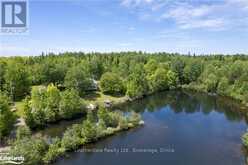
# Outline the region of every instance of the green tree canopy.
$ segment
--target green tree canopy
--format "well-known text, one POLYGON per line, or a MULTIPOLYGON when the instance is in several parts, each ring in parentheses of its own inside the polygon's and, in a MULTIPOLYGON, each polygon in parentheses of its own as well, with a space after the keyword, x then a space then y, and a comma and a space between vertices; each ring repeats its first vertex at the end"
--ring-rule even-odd
POLYGON ((83 96, 88 89, 92 86, 92 80, 90 78, 89 73, 88 73, 79 65, 80 66, 75 66, 68 70, 68 72, 66 74, 64 82, 66 87, 69 89, 74 89, 78 91, 81 97, 82 96, 83 96))
POLYGON ((141 64, 136 64, 136 65, 132 71, 131 75, 130 75, 128 80, 127 83, 127 93, 126 93, 129 97, 133 98, 134 97, 141 97, 149 92, 148 82, 146 76, 145 69, 144 71, 144 66, 141 64))
POLYGON ((9 104, 10 106, 9 98, 7 96, 0 92, 0 140, 4 137, 8 135, 10 132, 12 128, 15 121, 15 119, 14 114, 10 111, 10 107, 9 104))
POLYGON ((6 88, 9 94, 13 100, 17 100, 22 98, 29 93, 30 89, 30 78, 26 68, 22 63, 16 62, 10 61, 12 62, 9 62, 6 68, 5 74, 4 78, 6 82, 6 88))
POLYGON ((121 94, 125 93, 125 88, 122 80, 119 75, 118 75, 115 73, 107 72, 103 74, 100 80, 100 85, 102 92, 109 94, 121 94))

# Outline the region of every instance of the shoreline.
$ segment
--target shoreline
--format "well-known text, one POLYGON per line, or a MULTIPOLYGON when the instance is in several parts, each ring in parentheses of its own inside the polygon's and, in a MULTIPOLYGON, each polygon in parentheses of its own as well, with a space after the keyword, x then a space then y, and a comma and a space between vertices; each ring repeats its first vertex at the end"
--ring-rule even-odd
MULTIPOLYGON (((145 98, 156 94, 159 93, 171 91, 179 91, 184 92, 184 91, 201 93, 204 94, 215 97, 217 97, 230 100, 231 102, 235 104, 235 108, 237 105, 237 107, 241 112, 245 112, 248 110, 248 106, 247 106, 243 104, 238 100, 232 97, 228 96, 223 96, 216 93, 217 94, 212 95, 204 91, 200 91, 193 88, 185 87, 181 86, 176 89, 167 90, 154 92, 153 93, 149 93, 145 95, 139 97, 129 98, 128 96, 124 96, 120 98, 117 99, 119 100, 109 99, 111 101, 111 105, 110 107, 106 107, 98 100, 92 101, 88 101, 86 105, 86 111, 96 111, 100 108, 99 107, 110 109, 118 108, 123 104, 131 103, 135 101, 140 100, 145 98), (94 105, 94 109, 88 108, 90 104, 93 104, 94 105)), ((61 119, 57 121, 48 123, 47 124, 45 127, 39 128, 34 129, 33 131, 37 132, 38 131, 47 129, 47 128, 55 126, 61 122, 66 121, 72 121, 78 119, 84 118, 86 116, 87 112, 86 113, 81 113, 75 114, 72 118, 68 119, 61 119)))
POLYGON ((187 86, 182 86, 181 89, 187 91, 192 92, 196 92, 204 94, 211 96, 213 96, 222 98, 227 99, 238 105, 240 110, 244 110, 242 111, 248 110, 248 105, 243 104, 241 101, 242 100, 239 100, 231 96, 219 95, 221 94, 216 93, 212 93, 201 90, 197 90, 197 89, 193 87, 194 88, 187 86))
MULTIPOLYGON (((236 99, 231 97, 218 95, 219 94, 211 95, 203 91, 196 90, 191 88, 184 87, 180 87, 177 89, 172 89, 178 91, 194 92, 201 93, 207 95, 219 97, 225 99, 230 99, 231 102, 232 100, 234 104, 238 106, 239 110, 243 110, 240 112, 246 112, 246 111, 248 108, 248 107, 241 103, 236 99)), ((111 107, 108 108, 111 109, 117 108, 123 104, 130 103, 139 100, 143 99, 146 97, 148 97, 156 94, 158 93, 165 92, 167 91, 157 91, 159 92, 150 93, 141 97, 138 97, 131 99, 126 96, 122 97, 124 98, 117 101, 113 101, 111 107)), ((80 114, 75 116, 71 119, 64 120, 60 120, 56 122, 52 123, 48 123, 48 126, 41 129, 36 129, 33 135, 34 135, 38 132, 36 131, 44 130, 50 127, 52 127, 57 125, 62 121, 72 121, 76 119, 80 119, 86 116, 81 114, 80 114)), ((5 151, 6 151, 11 148, 10 147, 9 145, 2 146, 0 146, 0 152, 5 151)), ((98 108, 102 106, 98 104, 100 102, 94 101, 95 104, 98 105, 94 111, 98 109, 98 108)), ((172 90, 167 90, 170 91, 172 90)), ((89 110, 88 108, 87 110, 89 110)))

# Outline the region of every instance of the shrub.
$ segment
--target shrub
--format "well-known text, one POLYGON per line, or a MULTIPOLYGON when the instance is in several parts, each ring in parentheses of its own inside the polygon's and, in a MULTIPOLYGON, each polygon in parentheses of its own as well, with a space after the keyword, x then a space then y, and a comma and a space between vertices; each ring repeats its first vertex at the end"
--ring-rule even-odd
POLYGON ((124 129, 125 130, 129 128, 128 125, 128 121, 127 117, 122 116, 119 121, 118 126, 121 130, 124 129))
POLYGON ((247 149, 248 145, 248 132, 247 132, 242 136, 241 140, 242 138, 242 142, 243 144, 247 149))
POLYGON ((20 140, 27 137, 31 137, 31 133, 30 129, 26 126, 22 126, 18 127, 18 128, 16 132, 16 136, 17 140, 20 140))
POLYGON ((111 127, 115 127, 114 128, 118 126, 120 119, 123 114, 122 114, 119 112, 110 112, 109 115, 110 113, 110 118, 111 118, 110 122, 111 122, 109 126, 111 127))
POLYGON ((37 139, 37 137, 35 138, 24 138, 15 141, 13 146, 12 146, 10 151, 10 155, 15 156, 23 156, 25 159, 24 164, 27 165, 35 165, 42 164, 42 159, 44 156, 48 148, 48 144, 45 141, 45 140, 39 137, 37 139))
POLYGON ((59 119, 59 104, 61 99, 60 98, 60 92, 57 87, 52 84, 48 85, 48 86, 46 90, 45 97, 45 104, 46 104, 44 109, 46 122, 53 122, 59 119))
POLYGON ((97 138, 100 138, 105 136, 106 134, 106 130, 107 128, 105 122, 101 119, 100 119, 97 124, 97 138))
POLYGON ((63 155, 65 152, 65 147, 64 149, 61 145, 61 143, 60 139, 56 138, 52 140, 53 142, 49 147, 49 148, 43 159, 43 162, 47 164, 49 164, 55 161, 58 157, 63 155))
POLYGON ((96 140, 97 138, 97 131, 95 123, 89 122, 91 121, 87 119, 87 120, 83 122, 83 125, 81 135, 86 142, 92 142, 96 140))
POLYGON ((97 115, 99 120, 101 120, 105 123, 106 127, 112 126, 111 125, 111 117, 108 111, 104 108, 100 108, 98 111, 98 114, 97 115))
POLYGON ((0 139, 6 136, 10 133, 11 130, 15 121, 15 117, 13 113, 14 112, 11 112, 9 104, 10 104, 9 98, 5 95, 1 93, 1 90, 0 92, 0 139))
POLYGON ((78 135, 81 134, 80 129, 81 127, 78 125, 73 125, 73 127, 72 128, 68 128, 65 132, 62 139, 61 144, 61 145, 66 151, 75 150, 78 146, 83 144, 84 142, 84 140, 78 135))
POLYGON ((141 115, 135 112, 131 112, 131 113, 128 119, 129 123, 133 124, 134 125, 138 125, 141 120, 141 115))

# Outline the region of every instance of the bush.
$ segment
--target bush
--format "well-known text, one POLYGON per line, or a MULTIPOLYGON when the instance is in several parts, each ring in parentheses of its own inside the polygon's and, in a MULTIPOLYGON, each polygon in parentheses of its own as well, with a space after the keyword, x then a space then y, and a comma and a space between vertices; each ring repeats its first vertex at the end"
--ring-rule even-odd
POLYGON ((248 132, 246 132, 242 137, 242 142, 245 147, 248 148, 248 132))
POLYGON ((64 149, 61 145, 61 143, 60 139, 56 138, 52 140, 53 142, 49 147, 49 148, 43 159, 43 162, 47 164, 49 164, 55 161, 58 157, 63 155, 65 152, 65 147, 64 149))
POLYGON ((22 126, 18 127, 18 128, 16 132, 16 136, 17 140, 20 140, 24 138, 30 138, 31 137, 31 133, 30 129, 26 126, 22 126))
POLYGON ((114 128, 118 126, 120 120, 123 114, 122 114, 119 112, 109 112, 110 117, 111 121, 110 119, 110 125, 108 126, 113 127, 114 127, 114 128))
POLYGON ((31 107, 30 104, 29 97, 26 97, 24 101, 24 118, 25 122, 30 129, 31 127, 31 129, 36 127, 36 124, 33 117, 31 108, 29 107, 31 107))
POLYGON ((118 126, 122 131, 124 129, 125 130, 129 128, 128 124, 128 120, 127 117, 124 117, 122 116, 119 121, 118 126))
POLYGON ((23 138, 14 142, 13 146, 12 146, 10 151, 10 155, 15 156, 23 156, 25 159, 24 164, 27 165, 35 165, 42 164, 42 159, 44 156, 48 148, 48 144, 46 143, 44 139, 35 137, 37 138, 23 138))
POLYGON ((110 113, 106 110, 108 109, 102 108, 101 107, 98 111, 98 115, 97 113, 98 117, 98 119, 103 121, 105 123, 106 127, 110 127, 112 122, 111 123, 111 118, 110 113))
POLYGON ((10 104, 9 98, 5 95, 1 93, 1 90, 0 92, 0 140, 4 137, 8 135, 9 135, 10 131, 11 131, 15 121, 15 117, 13 113, 14 112, 11 112, 9 104, 10 104))
POLYGON ((83 140, 80 136, 81 132, 80 128, 82 128, 78 125, 73 125, 73 127, 72 128, 68 128, 65 132, 61 141, 61 146, 67 151, 74 150, 79 146, 83 144, 84 144, 84 138, 83 140))
POLYGON ((141 120, 141 115, 137 113, 133 112, 132 111, 128 119, 129 123, 130 123, 136 126, 137 125, 138 125, 141 120))
POLYGON ((52 122, 56 121, 60 118, 58 112, 59 114, 59 106, 61 98, 60 97, 60 92, 57 87, 52 84, 49 84, 45 93, 46 96, 45 101, 45 108, 43 109, 45 113, 45 118, 47 122, 52 122))
POLYGON ((86 142, 89 143, 87 142, 92 142, 96 140, 97 138, 97 131, 95 123, 89 122, 91 121, 87 119, 87 120, 83 122, 83 125, 81 135, 86 142))
POLYGON ((94 124, 92 123, 96 123, 97 119, 94 112, 92 111, 88 111, 87 115, 87 119, 90 123, 94 124))
POLYGON ((107 128, 105 122, 101 119, 100 119, 97 124, 97 131, 96 129, 97 133, 97 138, 100 138, 105 136, 106 134, 106 130, 107 128))

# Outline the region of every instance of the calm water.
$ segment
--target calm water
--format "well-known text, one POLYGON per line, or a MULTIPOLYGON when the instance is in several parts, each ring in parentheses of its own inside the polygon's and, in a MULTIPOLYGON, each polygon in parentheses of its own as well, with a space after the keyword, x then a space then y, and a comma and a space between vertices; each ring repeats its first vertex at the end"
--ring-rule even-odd
MULTIPOLYGON (((174 165, 241 165, 245 164, 245 157, 243 153, 240 137, 245 131, 247 127, 245 120, 241 116, 235 103, 229 100, 213 96, 202 94, 179 92, 169 92, 158 94, 120 107, 123 111, 129 111, 133 110, 142 114, 145 125, 141 127, 129 131, 123 132, 81 149, 76 152, 69 153, 67 157, 59 160, 55 165, 94 165, 101 164, 116 165, 152 165, 159 165, 163 164, 174 165)), ((56 136, 56 133, 51 133, 53 128, 43 133, 52 136, 56 136)), ((63 129, 68 125, 65 125, 55 129, 63 129)))

